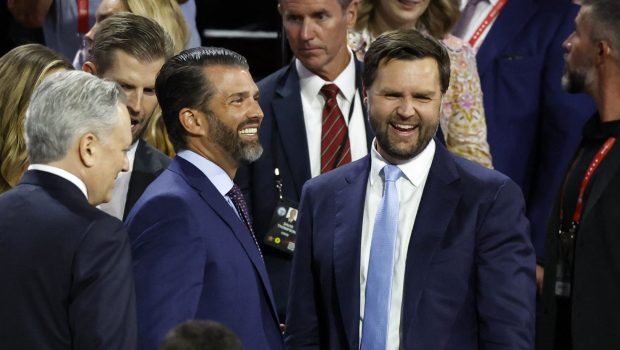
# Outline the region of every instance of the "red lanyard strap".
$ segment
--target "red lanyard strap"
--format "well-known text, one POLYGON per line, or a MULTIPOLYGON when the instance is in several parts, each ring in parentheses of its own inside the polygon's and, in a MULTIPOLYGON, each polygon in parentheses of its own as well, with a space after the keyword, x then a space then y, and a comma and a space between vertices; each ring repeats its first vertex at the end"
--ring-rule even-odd
POLYGON ((84 34, 89 31, 89 0, 77 0, 77 4, 78 8, 77 10, 78 18, 78 32, 84 34))
MULTIPOLYGON (((601 147, 598 151, 596 155, 589 165, 580 186, 576 205, 572 220, 574 224, 579 225, 581 218, 583 210, 583 204, 584 196, 585 192, 594 173, 597 169, 601 162, 602 162, 616 142, 616 137, 609 137, 606 141, 601 147)), ((560 214, 560 222, 562 222, 563 216, 563 210, 561 207, 560 214)))
POLYGON ((475 31, 471 38, 470 37, 469 43, 471 47, 475 47, 477 42, 488 27, 499 14, 501 10, 504 6, 508 0, 499 0, 486 17, 480 25, 475 31))

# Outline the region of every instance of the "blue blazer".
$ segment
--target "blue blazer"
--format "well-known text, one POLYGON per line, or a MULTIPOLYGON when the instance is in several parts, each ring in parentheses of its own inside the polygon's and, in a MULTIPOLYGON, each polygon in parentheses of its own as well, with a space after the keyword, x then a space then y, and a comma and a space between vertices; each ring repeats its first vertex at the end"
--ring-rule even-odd
MULTIPOLYGON (((401 348, 416 350, 533 349, 535 314, 535 256, 529 237, 528 222, 524 215, 524 204, 519 188, 507 177, 452 155, 438 144, 417 214, 407 255, 402 305, 401 348)), ((304 188, 299 215, 297 249, 294 257, 285 341, 288 349, 359 349, 360 263, 361 234, 366 189, 371 159, 367 157, 308 181, 304 188)))
POLYGON ((282 349, 283 345, 269 281, 262 259, 250 234, 235 212, 205 175, 196 167, 182 158, 176 156, 168 168, 147 188, 130 213, 126 221, 131 242, 136 289, 138 321, 138 345, 140 349, 156 349, 168 331, 178 324, 188 319, 209 319, 223 323, 239 336, 246 349, 282 349))
POLYGON ((481 79, 489 142, 495 169, 507 175, 520 186, 526 199, 527 215, 531 223, 532 239, 538 256, 543 257, 547 221, 562 179, 580 139, 582 126, 595 110, 594 103, 585 94, 571 95, 561 89, 561 78, 564 65, 562 43, 574 29, 574 19, 579 8, 566 0, 509 0, 492 26, 477 55, 478 71, 481 79))
MULTIPOLYGON (((260 94, 259 102, 264 114, 259 136, 264 150, 259 160, 238 170, 235 181, 243 190, 253 216, 253 225, 258 239, 262 246, 268 272, 271 279, 279 315, 284 318, 288 292, 291 257, 268 246, 262 244, 263 239, 270 227, 272 217, 278 201, 274 171, 274 156, 283 181, 283 196, 293 201, 299 202, 303 184, 311 178, 309 154, 300 92, 299 77, 293 60, 289 65, 270 75, 258 83, 260 94)), ((368 148, 374 136, 368 122, 366 108, 363 109, 368 148)), ((362 91, 361 77, 363 66, 356 60, 356 82, 358 93, 362 91)))
POLYGON ((107 349, 132 350, 136 348, 136 310, 129 241, 120 221, 90 205, 82 192, 68 180, 48 172, 28 170, 16 187, 0 196, 0 349, 107 349))

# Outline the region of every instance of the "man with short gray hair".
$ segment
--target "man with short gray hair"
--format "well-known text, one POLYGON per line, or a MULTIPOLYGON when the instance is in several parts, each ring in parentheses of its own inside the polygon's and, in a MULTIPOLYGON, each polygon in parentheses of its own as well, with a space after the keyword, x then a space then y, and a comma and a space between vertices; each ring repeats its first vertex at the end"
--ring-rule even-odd
POLYGON ((26 116, 25 125, 26 141, 30 165, 18 186, 0 196, 0 279, 0 347, 10 349, 135 349, 136 338, 134 284, 131 270, 131 259, 127 234, 118 220, 93 207, 110 200, 116 175, 129 168, 126 153, 131 143, 130 123, 123 92, 117 84, 104 81, 81 71, 58 72, 46 79, 34 92, 26 116))

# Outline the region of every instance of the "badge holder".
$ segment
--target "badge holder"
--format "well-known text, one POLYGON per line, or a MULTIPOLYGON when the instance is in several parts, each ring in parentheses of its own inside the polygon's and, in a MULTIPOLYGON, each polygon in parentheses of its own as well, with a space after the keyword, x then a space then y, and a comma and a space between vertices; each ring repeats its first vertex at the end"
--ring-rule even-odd
POLYGON ((282 190, 282 181, 280 177, 278 168, 275 169, 276 183, 276 187, 278 191, 279 197, 271 222, 271 227, 266 234, 263 243, 271 247, 292 257, 295 249, 296 233, 296 224, 298 213, 298 203, 283 197, 282 190))

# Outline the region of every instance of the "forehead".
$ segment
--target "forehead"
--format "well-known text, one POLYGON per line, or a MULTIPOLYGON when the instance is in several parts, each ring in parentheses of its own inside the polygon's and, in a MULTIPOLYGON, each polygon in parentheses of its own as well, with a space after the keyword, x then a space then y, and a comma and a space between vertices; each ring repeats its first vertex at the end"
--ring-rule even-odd
POLYGON ((371 88, 405 90, 416 90, 423 89, 440 91, 439 67, 437 61, 429 56, 425 58, 408 60, 402 59, 382 60, 378 66, 376 78, 371 88))
POLYGON ((227 96, 233 94, 248 92, 253 93, 259 91, 249 71, 241 67, 224 65, 213 65, 205 68, 203 72, 217 93, 227 96))
POLYGON ((335 13, 342 12, 340 2, 339 0, 280 0, 280 7, 284 14, 310 15, 317 12, 326 12, 335 13))
POLYGON ((154 84, 156 78, 158 73, 165 61, 163 57, 149 62, 142 61, 120 49, 112 50, 112 63, 110 67, 107 71, 102 73, 102 76, 116 81, 123 81, 128 82, 132 81, 137 82, 143 82, 149 84, 154 84))
POLYGON ((96 15, 101 20, 115 13, 122 12, 127 10, 121 0, 102 0, 97 10, 96 15))

